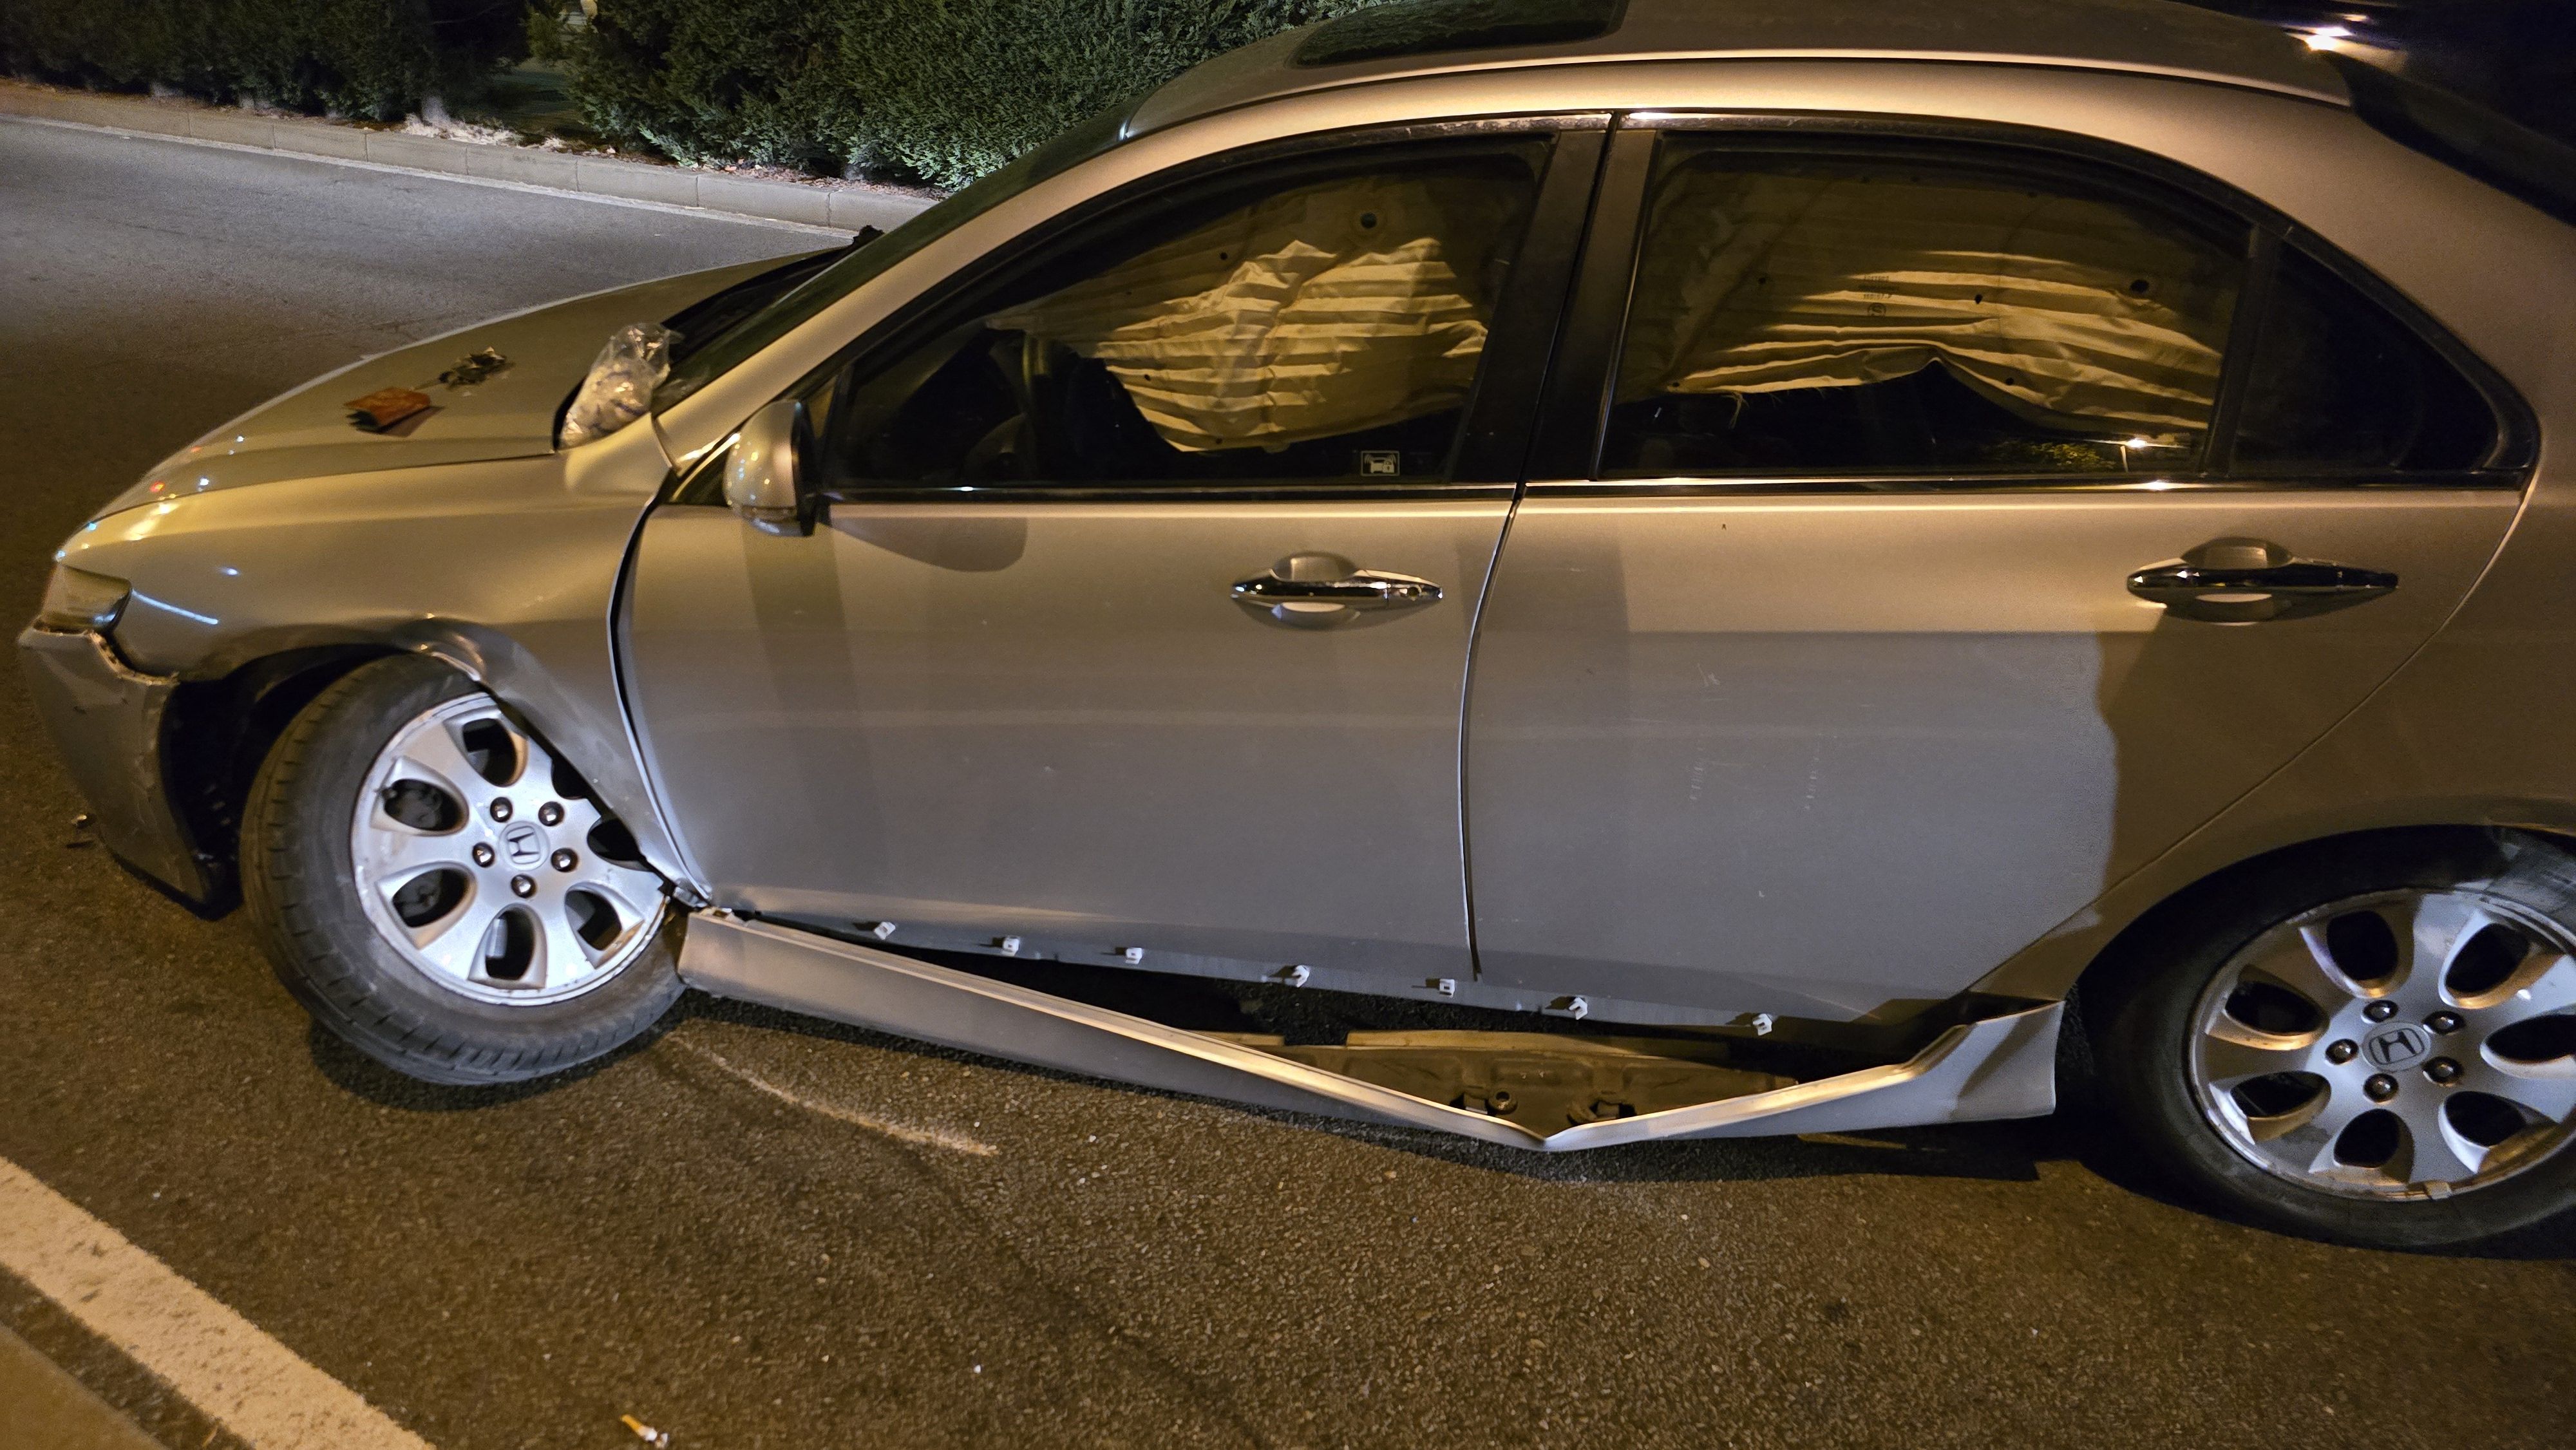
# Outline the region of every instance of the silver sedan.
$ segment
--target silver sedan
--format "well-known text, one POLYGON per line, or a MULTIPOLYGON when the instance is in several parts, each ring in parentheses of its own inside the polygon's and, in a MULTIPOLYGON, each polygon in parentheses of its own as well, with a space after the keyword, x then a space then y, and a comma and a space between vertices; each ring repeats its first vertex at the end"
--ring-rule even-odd
POLYGON ((2547 460, 2576 415, 2576 167, 2537 139, 2288 35, 2159 3, 1418 3, 1336 19, 1229 55, 1047 144, 897 230, 842 250, 594 295, 356 364, 223 426, 155 469, 68 541, 22 654, 102 838, 130 866, 207 908, 247 902, 292 993, 363 1052, 442 1083, 523 1080, 597 1058, 652 1026, 687 986, 1139 1084, 1539 1148, 2036 1116, 2081 1081, 2161 1168, 2229 1210, 2296 1231, 2397 1246, 2491 1235, 2576 1202, 2575 480, 2547 460))

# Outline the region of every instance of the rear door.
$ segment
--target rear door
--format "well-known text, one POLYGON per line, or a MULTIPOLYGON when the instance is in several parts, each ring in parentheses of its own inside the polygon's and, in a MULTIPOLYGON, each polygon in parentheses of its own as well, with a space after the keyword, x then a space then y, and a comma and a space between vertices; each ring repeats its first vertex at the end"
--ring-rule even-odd
POLYGON ((650 517, 636 563, 629 630, 636 709, 675 825, 722 903, 915 944, 1232 975, 1310 972, 1320 982, 1385 989, 1468 973, 1457 744, 1473 611, 1511 504, 1547 342, 1562 304, 1605 122, 1485 127, 1465 136, 1351 138, 1201 175, 1074 216, 985 265, 803 389, 831 499, 810 537, 761 534, 718 504, 711 476, 650 517))
POLYGON ((1477 950, 1486 978, 1613 1016, 1754 1010, 1838 1018, 1956 993, 2242 794, 2359 701, 2447 617, 2497 546, 2518 502, 2517 439, 2460 359, 2304 242, 2148 172, 2015 139, 1698 130, 1676 119, 1617 133, 1532 479, 1498 563, 1478 638, 1468 713, 1468 805, 1477 950))

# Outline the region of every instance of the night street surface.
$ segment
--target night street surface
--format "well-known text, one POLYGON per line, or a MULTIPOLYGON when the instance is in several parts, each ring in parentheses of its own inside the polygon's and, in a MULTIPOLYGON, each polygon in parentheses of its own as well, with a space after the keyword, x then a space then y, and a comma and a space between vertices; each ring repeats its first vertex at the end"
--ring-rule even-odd
MULTIPOLYGON (((318 1034, 273 979, 245 915, 202 921, 75 840, 78 800, 41 736, 15 667, 0 675, 0 849, 13 890, 0 930, 0 1151, 440 1449, 633 1447, 621 1413, 673 1432, 675 1448, 877 1446, 2531 1446, 2576 1444, 2576 1221, 2461 1254, 2401 1256, 2308 1243, 2214 1218, 2133 1171, 2116 1136, 2064 1121, 1534 1155, 1235 1109, 1024 1069, 691 996, 655 1037, 575 1075, 504 1092, 430 1089, 392 1076, 318 1034)), ((153 140, 0 122, 0 429, 11 480, 0 524, 0 616, 33 614, 54 544, 158 457, 231 414, 324 369, 495 313, 633 280, 829 243, 816 234, 153 140)), ((18 1281, 0 1275, 0 1321, 172 1445, 200 1445, 210 1428, 18 1281)))

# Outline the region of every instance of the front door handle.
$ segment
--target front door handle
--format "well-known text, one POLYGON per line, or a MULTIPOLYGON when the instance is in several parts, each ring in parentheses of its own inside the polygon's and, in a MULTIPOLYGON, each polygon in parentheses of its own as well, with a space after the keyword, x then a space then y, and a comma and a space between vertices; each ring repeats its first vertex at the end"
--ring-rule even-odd
POLYGON ((1441 587, 1431 581, 1383 571, 1363 569, 1338 554, 1304 553, 1284 558, 1267 571, 1235 582, 1229 592, 1234 601, 1279 623, 1303 627, 1325 626, 1358 621, 1362 616, 1417 608, 1437 602, 1442 596, 1441 587))
POLYGON ((2363 603, 2394 591, 2399 583, 2396 574, 2361 567, 2296 559, 2279 545, 2256 539, 2228 538, 2208 542, 2186 553, 2179 561, 2139 570, 2128 577, 2127 586, 2132 595, 2164 606, 2170 615, 2203 622, 2244 623, 2310 616, 2363 603))

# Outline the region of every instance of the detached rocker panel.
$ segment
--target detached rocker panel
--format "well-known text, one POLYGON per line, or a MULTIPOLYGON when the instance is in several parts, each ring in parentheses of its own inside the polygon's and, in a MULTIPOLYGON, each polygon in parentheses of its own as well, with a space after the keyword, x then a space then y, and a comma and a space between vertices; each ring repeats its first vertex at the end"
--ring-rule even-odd
POLYGON ((717 912, 692 917, 680 961, 681 978, 699 990, 1028 1064, 1257 1107, 1435 1130, 1503 1146, 1554 1152, 1666 1139, 1777 1135, 2040 1116, 2054 1108, 2054 1061, 2062 1003, 2049 1003, 1950 1027, 1906 1061, 1693 1106, 1577 1126, 1543 1136, 1505 1120, 1436 1103, 1215 1038, 896 954, 717 912))

